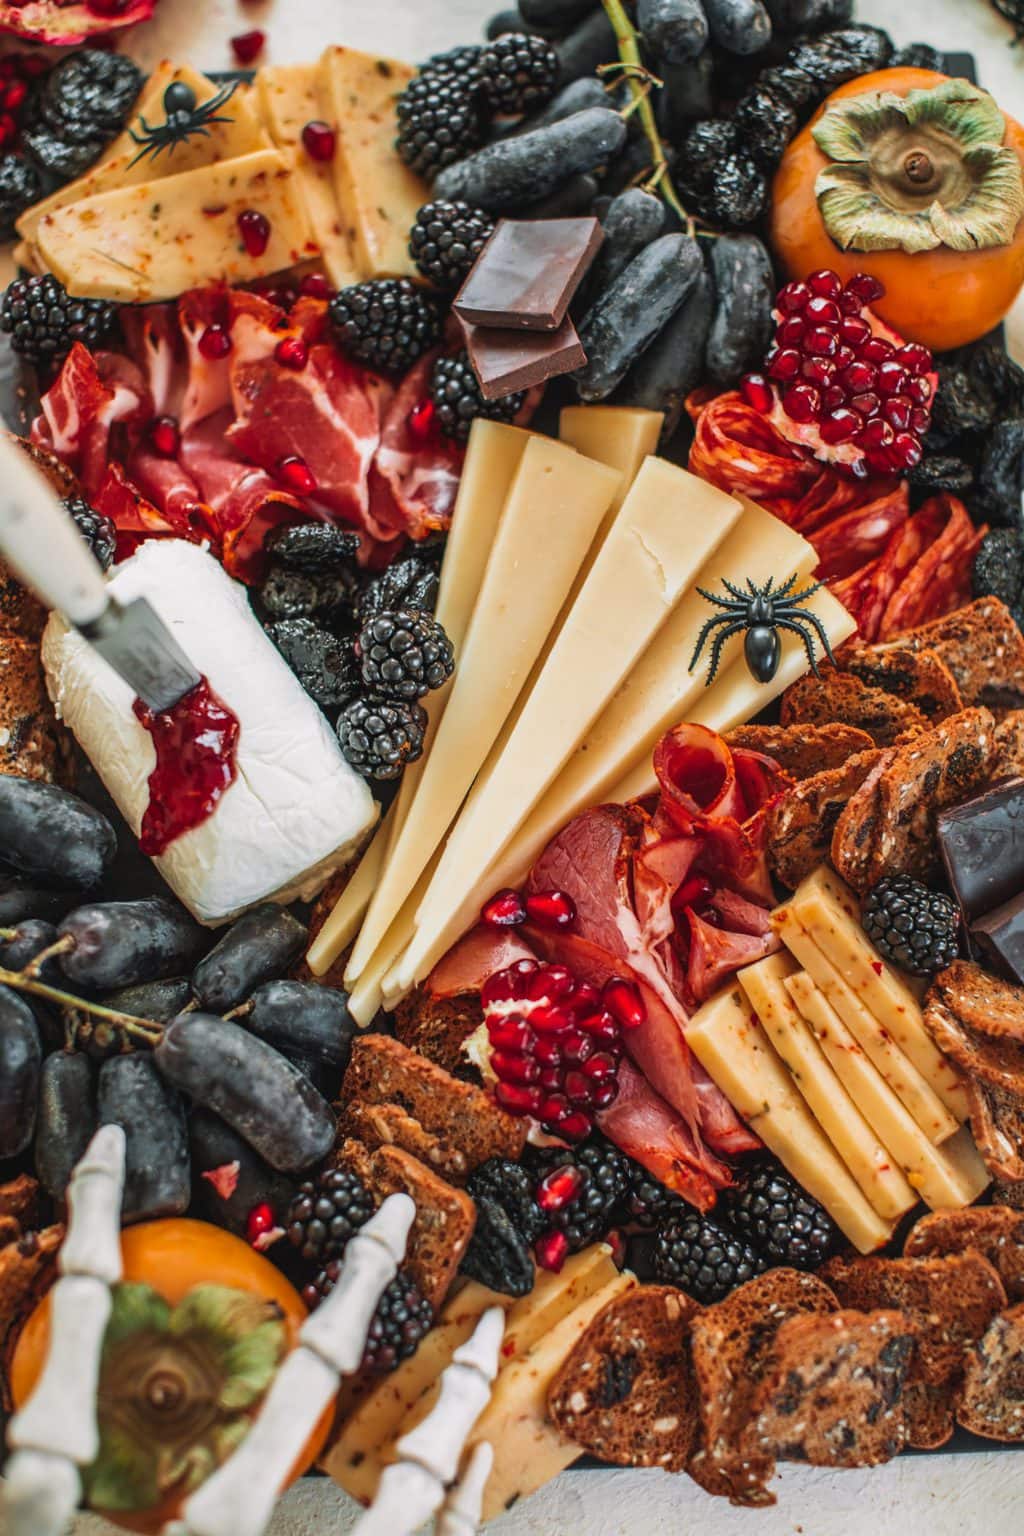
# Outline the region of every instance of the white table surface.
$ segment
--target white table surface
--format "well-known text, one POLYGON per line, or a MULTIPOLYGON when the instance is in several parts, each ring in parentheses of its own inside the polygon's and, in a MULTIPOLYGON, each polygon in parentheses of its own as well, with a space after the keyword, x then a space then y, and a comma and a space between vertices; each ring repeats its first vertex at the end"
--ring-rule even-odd
MULTIPOLYGON (((770 1511, 738 1510, 701 1492, 689 1479, 652 1472, 570 1472, 488 1528, 497 1536, 679 1536, 688 1530, 711 1536, 968 1536, 1020 1528, 1024 1486, 1024 1452, 902 1458, 885 1468, 837 1473, 785 1466, 777 1478, 778 1506, 770 1511)), ((230 37, 257 25, 268 32, 267 61, 284 63, 311 59, 330 41, 383 51, 415 61, 436 50, 478 38, 483 21, 503 0, 208 0, 160 0, 157 19, 137 32, 130 49, 146 65, 173 54, 206 69, 231 66, 230 37)), ((983 0, 857 0, 858 18, 887 27, 899 42, 926 40, 941 48, 974 53, 982 81, 1011 114, 1024 118, 1024 49, 1009 50, 1010 29, 983 0)), ((270 1536, 344 1536, 358 1515, 357 1506, 332 1484, 323 1478, 298 1484, 281 1503, 270 1536)), ((1017 305, 1010 328, 1012 351, 1024 359, 1024 300, 1017 305)), ((112 1536, 109 1524, 85 1515, 75 1523, 75 1536, 112 1536)))

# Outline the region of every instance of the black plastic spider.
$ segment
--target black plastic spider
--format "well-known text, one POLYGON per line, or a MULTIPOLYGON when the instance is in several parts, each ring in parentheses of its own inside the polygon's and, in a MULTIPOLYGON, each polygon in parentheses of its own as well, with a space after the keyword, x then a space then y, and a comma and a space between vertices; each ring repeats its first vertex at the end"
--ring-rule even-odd
POLYGON ((185 143, 194 135, 208 136, 211 124, 232 122, 232 118, 219 114, 238 88, 239 81, 229 82, 200 106, 195 91, 183 81, 173 81, 164 92, 163 101, 166 117, 165 122, 151 125, 143 118, 138 119, 144 132, 140 134, 133 128, 128 131, 134 142, 142 147, 132 160, 131 166, 149 155, 155 160, 165 149, 172 153, 178 144, 185 143))
POLYGON ((798 578, 795 574, 777 589, 769 579, 761 589, 748 577, 746 593, 722 577, 722 584, 732 596, 724 598, 702 588, 697 589, 702 597, 726 611, 709 619, 701 629, 690 664, 690 671, 694 669, 707 642, 716 628, 706 686, 715 680, 725 642, 733 635, 745 631, 744 654, 748 669, 757 681, 768 684, 776 674, 781 660, 781 641, 778 630, 785 629, 798 635, 803 643, 811 669, 819 675, 813 635, 818 636, 830 661, 834 660, 828 636, 821 622, 813 612, 801 612, 800 608, 823 584, 818 582, 798 593, 791 593, 798 578))

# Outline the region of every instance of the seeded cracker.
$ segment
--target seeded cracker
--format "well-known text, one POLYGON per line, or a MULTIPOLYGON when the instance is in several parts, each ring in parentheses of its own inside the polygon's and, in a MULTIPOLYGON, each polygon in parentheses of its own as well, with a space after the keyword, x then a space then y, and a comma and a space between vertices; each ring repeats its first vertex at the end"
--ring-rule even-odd
POLYGON ((916 704, 869 685, 850 673, 824 670, 819 678, 808 674, 792 685, 783 696, 781 719, 784 725, 807 724, 823 725, 838 721, 866 732, 877 747, 891 746, 906 732, 924 730, 928 723, 926 715, 916 704))
POLYGON ((849 757, 842 765, 824 770, 790 788, 768 811, 767 845, 773 872, 784 885, 793 890, 827 859, 836 825, 851 797, 874 771, 883 767, 889 755, 872 748, 849 757))
POLYGON ((918 1221, 908 1236, 904 1246, 905 1256, 923 1256, 980 1252, 998 1272, 1010 1302, 1024 1300, 1024 1213, 1007 1205, 990 1205, 932 1212, 918 1221))
POLYGON ((1024 1440, 1024 1303, 1010 1309, 994 1320, 984 1336, 968 1357, 963 1388, 957 1412, 958 1420, 963 1427, 980 1436, 1006 1442, 1024 1440))
POLYGON ((873 744, 870 736, 860 728, 838 723, 817 726, 749 725, 739 727, 728 734, 725 739, 730 747, 755 751, 773 758, 785 772, 798 781, 806 780, 828 771, 842 768, 852 756, 872 749, 873 744))
POLYGON ((924 648, 917 650, 896 646, 850 646, 840 656, 841 668, 867 684, 910 702, 933 723, 959 712, 965 704, 950 669, 935 651, 924 648))

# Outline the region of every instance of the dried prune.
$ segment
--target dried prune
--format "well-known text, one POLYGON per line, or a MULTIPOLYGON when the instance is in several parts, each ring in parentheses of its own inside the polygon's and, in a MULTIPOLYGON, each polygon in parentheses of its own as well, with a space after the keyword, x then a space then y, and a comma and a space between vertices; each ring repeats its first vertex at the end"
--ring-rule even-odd
POLYGON ((926 456, 918 465, 906 471, 906 477, 912 485, 930 494, 943 491, 962 496, 971 489, 975 481, 975 472, 973 466, 965 460, 953 455, 934 454, 926 456))
POLYGON ((1015 612, 1019 611, 1024 595, 1024 534, 1018 529, 1000 528, 990 531, 984 538, 974 560, 972 571, 972 589, 975 596, 996 596, 1015 612))
POLYGON ((777 166, 796 130, 798 121, 796 112, 786 100, 762 85, 758 85, 746 94, 738 104, 734 117, 734 122, 750 154, 762 169, 772 170, 777 166))
POLYGON ((680 174, 686 185, 702 193, 710 189, 718 169, 724 158, 735 150, 737 142, 737 131, 732 121, 724 119, 710 119, 694 124, 686 135, 680 149, 679 162, 680 174))
POLYGON ((534 1267, 529 1245, 513 1224, 507 1212, 495 1201, 485 1196, 476 1196, 477 1219, 474 1233, 461 1265, 462 1272, 500 1294, 521 1297, 528 1295, 534 1285, 534 1267))
POLYGON ((801 70, 817 82, 823 92, 827 93, 848 80, 886 67, 895 49, 889 34, 881 29, 865 25, 860 25, 826 32, 809 42, 800 44, 792 49, 786 61, 790 66, 801 70))
POLYGON ((987 519, 1001 526, 1020 526, 1024 504, 1024 416, 998 422, 989 433, 983 449, 978 478, 978 502, 987 519))
POLYGON ((295 674, 304 689, 321 709, 328 713, 345 703, 359 689, 359 677, 351 638, 334 634, 307 617, 282 619, 266 626, 266 633, 295 674))
POLYGON ((737 150, 722 161, 714 177, 707 204, 712 219, 721 226, 731 229, 742 229, 757 221, 767 208, 769 197, 768 182, 750 154, 737 150))

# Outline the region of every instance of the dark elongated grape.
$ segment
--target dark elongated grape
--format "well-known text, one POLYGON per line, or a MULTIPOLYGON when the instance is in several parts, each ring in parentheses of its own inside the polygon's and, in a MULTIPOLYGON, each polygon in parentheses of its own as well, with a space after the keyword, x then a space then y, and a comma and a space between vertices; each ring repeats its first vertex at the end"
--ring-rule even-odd
POLYGON ((187 1006, 192 996, 191 983, 189 977, 174 977, 151 982, 144 982, 120 989, 105 996, 102 1000, 105 1006, 120 1012, 162 1024, 168 1023, 187 1006))
POLYGON ((703 0, 704 7, 712 40, 727 51, 743 55, 756 53, 767 46, 772 36, 771 20, 762 0, 703 0))
POLYGON ((340 1090, 342 1075, 338 1069, 293 1049, 281 1053, 305 1076, 321 1096, 329 1103, 333 1103, 337 1098, 340 1090))
POLYGON ((589 172, 615 154, 626 138, 626 125, 615 111, 597 107, 578 112, 559 122, 491 144, 443 170, 436 179, 434 189, 436 198, 460 199, 491 212, 538 201, 576 174, 589 172))
POLYGON ((704 267, 696 240, 681 234, 663 235, 639 252, 589 310, 580 327, 580 336, 588 361, 575 375, 580 396, 585 401, 605 399, 691 291, 704 267))
POLYGON ((703 52, 708 40, 708 23, 701 0, 637 0, 637 21, 645 41, 659 60, 676 63, 695 58, 703 52))
POLYGON ((590 107, 604 107, 608 105, 608 96, 600 80, 595 76, 587 76, 571 82, 558 91, 538 112, 523 122, 516 132, 528 131, 562 121, 576 113, 590 107))
POLYGON ((764 0, 774 29, 779 33, 790 33, 819 31, 831 27, 842 27, 852 20, 854 12, 854 0, 764 0))
POLYGON ((191 968, 209 942, 209 936, 178 903, 166 897, 152 897, 133 901, 94 903, 75 908, 59 925, 58 935, 74 937, 76 948, 59 959, 64 973, 75 984, 107 991, 141 982, 178 975, 191 968))
POLYGON ((19 883, 13 880, 3 879, 0 883, 0 926, 13 926, 30 917, 57 923, 76 903, 79 897, 74 893, 48 890, 19 883))
POLYGON ((114 829, 105 816, 77 796, 53 785, 7 775, 0 777, 0 864, 27 882, 86 891, 98 885, 115 856, 117 843, 114 829))
POLYGON ((707 270, 701 272, 693 290, 631 370, 622 386, 621 397, 624 404, 663 412, 666 417, 661 441, 670 441, 681 418, 687 396, 697 387, 704 375, 706 347, 714 310, 714 288, 707 270))
POLYGON ((307 929, 285 908, 273 903, 265 903, 247 912, 234 923, 194 970, 191 987, 200 1007, 211 1013, 224 1013, 249 998, 255 987, 284 973, 302 951, 307 939, 307 929))
POLYGON ((184 1111, 180 1095, 161 1075, 151 1054, 135 1054, 115 1057, 103 1063, 99 1073, 98 1104, 100 1123, 118 1123, 126 1134, 126 1172, 122 1217, 127 1222, 180 1214, 187 1209, 190 1197, 190 1164, 184 1111))
POLYGON ((271 1168, 244 1139, 217 1115, 207 1109, 195 1108, 188 1124, 193 1182, 193 1209, 205 1218, 241 1236, 248 1236, 248 1219, 253 1209, 265 1202, 271 1206, 275 1225, 283 1225, 296 1185, 287 1176, 271 1168), (225 1177, 212 1180, 204 1176, 217 1170, 225 1170, 225 1177))
POLYGON ((600 66, 618 59, 618 52, 615 33, 602 7, 598 6, 554 46, 559 58, 559 81, 562 86, 580 78, 595 74, 600 66))
POLYGON ((347 994, 328 987, 288 980, 276 980, 259 987, 253 994, 253 1008, 244 1021, 246 1028, 286 1055, 297 1053, 340 1069, 347 1065, 352 1039, 358 1029, 347 1008, 347 994))
POLYGON ((519 32, 533 33, 536 29, 525 21, 518 9, 512 8, 500 11, 491 16, 485 25, 484 35, 487 40, 493 40, 500 36, 510 33, 519 32))
POLYGON ((55 1052, 46 1059, 42 1068, 34 1152, 36 1172, 44 1188, 55 1201, 62 1201, 72 1171, 82 1155, 98 1125, 97 1092, 94 1068, 87 1057, 79 1053, 55 1052))
MULTIPOLYGON (((13 971, 22 970, 57 939, 57 930, 52 923, 38 919, 28 919, 16 925, 14 938, 0 942, 0 966, 13 971)), ((59 985, 62 978, 56 959, 51 957, 40 969, 39 975, 41 979, 53 985, 59 985)))
POLYGON ((154 1054, 163 1076, 198 1104, 216 1112, 272 1165, 280 1171, 296 1172, 319 1161, 332 1146, 336 1124, 332 1109, 301 1071, 277 1051, 235 1023, 207 1014, 180 1015, 167 1029, 154 1054))
POLYGON ((35 1130, 42 1058, 42 1050, 38 1026, 32 1011, 23 998, 8 988, 0 988, 0 1159, 16 1156, 30 1144, 35 1130))
POLYGON ((762 359, 768 347, 772 326, 771 317, 774 283, 771 261, 763 243, 753 235, 722 236, 712 242, 711 260, 717 298, 706 354, 707 374, 714 384, 727 388, 734 386, 742 375, 762 359))
POLYGON ((639 188, 632 188, 613 198, 602 221, 604 240, 592 269, 587 292, 601 293, 613 282, 636 255, 662 233, 665 221, 665 206, 661 199, 639 188))
POLYGON ((599 189, 597 178, 591 174, 581 173, 573 177, 546 197, 528 205, 522 212, 532 218, 547 218, 570 217, 589 213, 599 189))
POLYGON ((656 93, 655 108, 659 128, 664 136, 673 141, 682 139, 688 127, 695 122, 712 117, 715 105, 714 80, 714 56, 709 50, 697 58, 677 64, 659 64, 658 72, 663 81, 663 88, 656 93))
POLYGON ((600 0, 520 0, 519 11, 524 20, 528 23, 556 30, 563 30, 573 26, 583 17, 593 10, 600 0))

